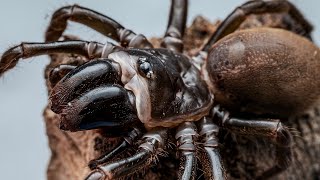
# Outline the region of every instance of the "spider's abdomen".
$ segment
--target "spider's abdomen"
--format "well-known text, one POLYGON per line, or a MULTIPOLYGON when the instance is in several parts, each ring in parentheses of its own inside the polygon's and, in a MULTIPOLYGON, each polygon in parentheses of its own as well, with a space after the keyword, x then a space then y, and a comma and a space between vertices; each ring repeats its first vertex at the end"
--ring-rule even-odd
POLYGON ((285 30, 266 28, 260 28, 258 29, 244 30, 232 34, 218 41, 212 48, 209 54, 205 67, 208 72, 210 84, 215 95, 215 102, 220 104, 235 111, 259 114, 266 114, 284 117, 296 114, 305 110, 316 103, 320 96, 320 51, 312 42, 300 36, 285 30))

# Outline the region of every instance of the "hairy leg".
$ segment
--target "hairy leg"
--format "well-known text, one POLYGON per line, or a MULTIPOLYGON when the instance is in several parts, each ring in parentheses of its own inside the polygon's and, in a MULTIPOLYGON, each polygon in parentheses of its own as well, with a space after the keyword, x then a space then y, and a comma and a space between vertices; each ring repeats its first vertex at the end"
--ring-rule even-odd
POLYGON ((143 141, 136 153, 132 156, 127 158, 118 160, 110 163, 103 166, 98 166, 98 168, 93 171, 87 176, 86 180, 110 179, 115 179, 119 178, 124 177, 149 166, 153 161, 153 160, 157 155, 159 153, 164 149, 167 141, 167 134, 168 129, 163 128, 159 128, 147 133, 142 137, 143 141))
POLYGON ((289 130, 278 120, 272 119, 252 120, 232 118, 229 117, 229 112, 221 110, 217 105, 212 111, 212 115, 223 127, 236 134, 243 135, 268 138, 266 139, 270 140, 276 147, 276 161, 274 166, 267 170, 259 176, 258 175, 257 179, 266 179, 271 177, 283 171, 289 167, 291 163, 292 159, 292 136, 289 130))
POLYGON ((142 133, 139 129, 135 128, 133 128, 133 130, 128 133, 128 135, 123 138, 124 140, 117 146, 114 149, 98 158, 90 161, 88 165, 91 170, 96 169, 98 166, 103 164, 111 160, 124 151, 129 147, 133 145, 134 141, 141 137, 142 133))

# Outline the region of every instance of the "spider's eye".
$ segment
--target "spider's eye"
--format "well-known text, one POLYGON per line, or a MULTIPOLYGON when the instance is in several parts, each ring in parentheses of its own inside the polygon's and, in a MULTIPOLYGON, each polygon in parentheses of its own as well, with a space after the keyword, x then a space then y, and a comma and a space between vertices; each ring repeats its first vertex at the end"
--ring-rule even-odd
POLYGON ((153 73, 151 65, 149 62, 147 62, 145 57, 140 57, 138 60, 138 68, 141 73, 144 77, 149 78, 149 79, 153 77, 153 73))

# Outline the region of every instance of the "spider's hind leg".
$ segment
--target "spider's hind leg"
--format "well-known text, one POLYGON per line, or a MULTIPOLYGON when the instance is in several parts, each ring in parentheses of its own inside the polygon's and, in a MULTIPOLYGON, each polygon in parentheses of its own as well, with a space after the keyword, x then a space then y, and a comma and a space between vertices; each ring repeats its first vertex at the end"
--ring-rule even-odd
POLYGON ((188 1, 186 0, 172 0, 172 1, 169 18, 167 29, 164 37, 161 46, 168 49, 179 52, 182 52, 183 48, 183 44, 182 39, 184 34, 186 23, 187 15, 188 1))
POLYGON ((313 27, 303 16, 299 10, 292 4, 286 0, 257 0, 255 1, 250 1, 245 3, 238 7, 220 24, 215 32, 211 37, 207 43, 202 49, 202 51, 207 52, 215 42, 238 29, 241 24, 245 20, 247 16, 252 14, 275 13, 282 13, 286 12, 295 22, 297 27, 295 28, 297 33, 310 39, 311 39, 310 33, 311 33, 313 27))
POLYGON ((219 106, 213 107, 212 115, 219 123, 222 127, 236 134, 240 135, 262 137, 269 139, 275 146, 275 156, 276 160, 275 165, 261 174, 255 179, 266 179, 278 174, 285 170, 290 166, 292 159, 292 140, 293 142, 292 136, 288 128, 283 125, 280 120, 272 119, 264 119, 252 120, 232 118, 229 117, 229 112, 221 110, 219 106))

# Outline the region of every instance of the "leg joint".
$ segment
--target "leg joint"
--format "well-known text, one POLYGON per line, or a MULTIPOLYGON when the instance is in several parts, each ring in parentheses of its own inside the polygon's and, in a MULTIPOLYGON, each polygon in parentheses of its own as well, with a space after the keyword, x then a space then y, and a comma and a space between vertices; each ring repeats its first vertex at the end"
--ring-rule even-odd
POLYGON ((276 133, 276 137, 275 142, 278 146, 283 147, 290 147, 292 144, 292 136, 290 132, 287 128, 283 126, 281 122, 279 122, 277 126, 276 133))

